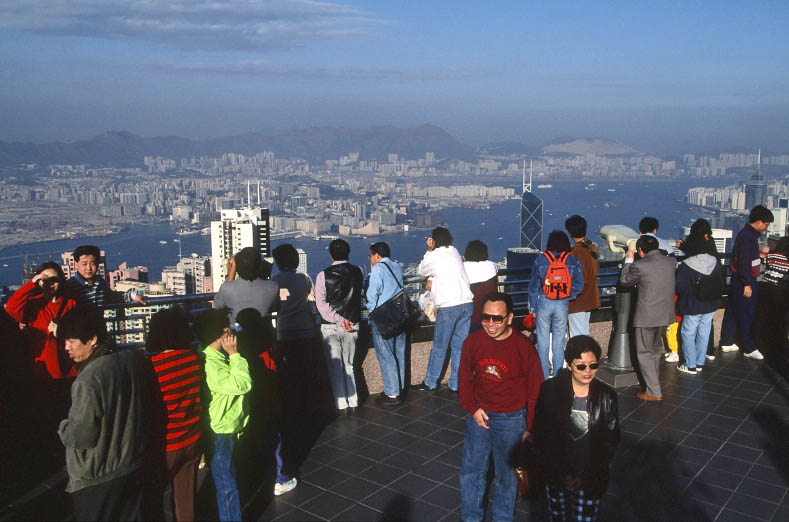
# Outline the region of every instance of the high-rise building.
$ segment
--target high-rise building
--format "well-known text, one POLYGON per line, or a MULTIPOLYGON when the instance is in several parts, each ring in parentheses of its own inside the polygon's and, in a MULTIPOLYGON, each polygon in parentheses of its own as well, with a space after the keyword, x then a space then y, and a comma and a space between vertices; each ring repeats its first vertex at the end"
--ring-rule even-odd
POLYGON ((213 289, 218 290, 224 280, 227 273, 226 265, 227 259, 245 247, 252 247, 259 251, 263 257, 269 257, 270 250, 269 209, 247 207, 240 209, 225 209, 220 212, 220 221, 211 221, 211 243, 212 251, 211 272, 213 279, 213 289))
POLYGON ((299 256, 299 263, 297 268, 297 272, 302 273, 307 273, 307 255, 305 251, 300 248, 296 248, 297 252, 299 256))
POLYGON ((752 175, 746 184, 745 191, 745 209, 751 209, 758 205, 762 205, 765 203, 766 189, 766 183, 765 178, 760 171, 760 150, 757 166, 757 172, 752 175))
POLYGON ((768 227, 767 234, 770 235, 782 237, 786 235, 787 219, 787 208, 781 208, 779 207, 770 209, 773 214, 774 220, 768 227))
POLYGON ((526 182, 525 173, 525 164, 524 162, 523 175, 523 186, 521 208, 520 233, 520 248, 530 248, 539 251, 541 250, 542 242, 543 214, 543 201, 532 192, 532 176, 530 172, 528 185, 526 182))

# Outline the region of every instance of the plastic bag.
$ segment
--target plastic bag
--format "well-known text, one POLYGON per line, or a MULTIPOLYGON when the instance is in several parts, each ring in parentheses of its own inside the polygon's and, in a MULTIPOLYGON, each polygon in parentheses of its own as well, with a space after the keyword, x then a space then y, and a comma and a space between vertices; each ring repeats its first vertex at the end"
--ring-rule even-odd
POLYGON ((435 303, 433 294, 429 291, 426 291, 420 294, 418 302, 420 308, 428 319, 432 322, 436 322, 436 314, 435 303))

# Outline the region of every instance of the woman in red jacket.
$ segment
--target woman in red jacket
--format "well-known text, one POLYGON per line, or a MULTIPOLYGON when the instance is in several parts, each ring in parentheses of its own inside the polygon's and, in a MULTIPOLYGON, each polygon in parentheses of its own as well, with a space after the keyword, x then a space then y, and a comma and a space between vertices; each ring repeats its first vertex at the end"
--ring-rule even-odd
POLYGON ((38 414, 35 419, 39 433, 35 434, 48 451, 43 452, 45 459, 55 457, 54 463, 62 465, 63 451, 56 431, 59 421, 67 417, 70 406, 70 391, 71 377, 75 376, 74 366, 68 357, 60 357, 62 350, 56 338, 58 320, 77 303, 63 295, 65 279, 61 266, 50 261, 41 264, 36 270, 34 277, 11 296, 6 306, 7 313, 19 323, 25 342, 33 382, 31 399, 38 414))
POLYGON ((38 267, 33 278, 12 295, 6 305, 6 312, 19 322, 27 341, 27 346, 33 366, 33 379, 63 379, 71 374, 71 363, 61 365, 58 344, 56 337, 57 321, 69 310, 75 306, 75 302, 64 296, 64 285, 65 279, 61 266, 49 260, 38 267))

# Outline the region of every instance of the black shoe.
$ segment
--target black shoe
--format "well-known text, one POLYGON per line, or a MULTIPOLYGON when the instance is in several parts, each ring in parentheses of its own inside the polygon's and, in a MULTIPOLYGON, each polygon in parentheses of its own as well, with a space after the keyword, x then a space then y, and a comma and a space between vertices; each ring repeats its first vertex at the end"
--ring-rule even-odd
POLYGON ((437 391, 437 387, 435 388, 431 388, 428 386, 423 382, 419 384, 412 386, 412 389, 417 391, 424 392, 433 392, 437 391))
POLYGON ((399 396, 395 397, 390 397, 383 393, 381 393, 375 400, 376 403, 381 406, 396 406, 401 405, 403 401, 399 396))

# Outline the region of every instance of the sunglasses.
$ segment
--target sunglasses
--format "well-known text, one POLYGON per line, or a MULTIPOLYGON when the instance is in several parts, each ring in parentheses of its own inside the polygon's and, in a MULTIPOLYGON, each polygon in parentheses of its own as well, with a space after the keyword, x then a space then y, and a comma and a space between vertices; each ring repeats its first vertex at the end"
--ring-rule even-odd
POLYGON ((481 316, 481 322, 491 322, 495 324, 500 324, 504 322, 507 316, 497 315, 482 313, 481 316))
MULTIPOLYGON (((583 364, 575 364, 575 368, 580 371, 582 371, 586 370, 587 366, 587 365, 582 363, 583 364)), ((599 367, 599 363, 592 363, 588 365, 588 367, 592 370, 597 370, 599 367)))

